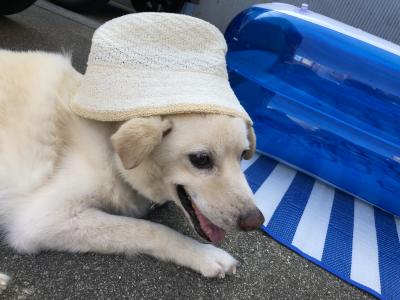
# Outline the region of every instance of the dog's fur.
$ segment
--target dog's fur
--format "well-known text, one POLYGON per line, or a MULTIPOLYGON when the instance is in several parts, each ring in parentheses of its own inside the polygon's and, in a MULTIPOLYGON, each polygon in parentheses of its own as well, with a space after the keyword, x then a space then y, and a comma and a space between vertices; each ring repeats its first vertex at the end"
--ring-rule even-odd
POLYGON ((237 261, 229 254, 213 245, 200 243, 164 226, 142 219, 153 203, 161 204, 170 199, 182 208, 176 190, 177 183, 184 186, 201 212, 215 224, 226 230, 236 229, 240 216, 256 209, 251 191, 240 169, 240 156, 244 150, 248 159, 254 150, 254 137, 243 119, 220 115, 206 115, 192 114, 161 117, 135 118, 123 123, 99 122, 81 118, 70 111, 68 103, 80 81, 81 75, 72 68, 69 59, 61 55, 38 52, 19 53, 0 50, 0 224, 3 229, 7 243, 16 250, 23 253, 32 253, 46 249, 78 252, 121 253, 129 254, 144 253, 188 267, 208 277, 223 277, 236 271, 237 261), (207 171, 195 169, 190 163, 187 154, 204 149, 213 154, 215 168, 207 171))

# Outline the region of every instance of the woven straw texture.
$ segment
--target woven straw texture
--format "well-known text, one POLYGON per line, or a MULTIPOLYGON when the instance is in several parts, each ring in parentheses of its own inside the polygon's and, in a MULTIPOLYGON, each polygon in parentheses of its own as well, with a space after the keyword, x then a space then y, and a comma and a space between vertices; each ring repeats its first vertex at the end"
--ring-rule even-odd
POLYGON ((223 36, 216 27, 202 20, 184 15, 161 13, 140 13, 127 15, 112 20, 97 29, 93 37, 86 73, 83 77, 80 87, 71 103, 72 110, 83 117, 103 121, 122 121, 134 117, 186 113, 216 113, 242 117, 252 125, 251 119, 240 104, 230 86, 228 80, 225 57, 227 47, 223 36))

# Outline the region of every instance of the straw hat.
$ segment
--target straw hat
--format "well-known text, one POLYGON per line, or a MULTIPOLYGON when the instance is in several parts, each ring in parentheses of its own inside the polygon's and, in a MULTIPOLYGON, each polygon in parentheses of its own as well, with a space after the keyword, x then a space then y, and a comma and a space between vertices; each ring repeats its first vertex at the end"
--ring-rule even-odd
POLYGON ((217 28, 202 20, 184 15, 161 13, 136 13, 114 19, 99 27, 94 34, 86 72, 76 95, 71 103, 72 110, 80 116, 101 121, 123 121, 134 117, 186 113, 216 113, 242 117, 252 125, 251 119, 240 104, 229 85, 225 57, 227 47, 223 36, 217 28))

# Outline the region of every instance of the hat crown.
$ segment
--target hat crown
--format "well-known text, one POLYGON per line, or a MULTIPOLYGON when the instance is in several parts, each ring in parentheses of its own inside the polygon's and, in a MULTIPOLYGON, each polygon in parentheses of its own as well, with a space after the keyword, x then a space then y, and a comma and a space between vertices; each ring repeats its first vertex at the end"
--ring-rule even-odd
POLYGON ((225 58, 227 47, 223 34, 214 26, 200 19, 183 15, 163 13, 139 13, 124 16, 107 22, 95 31, 86 72, 74 98, 71 102, 71 109, 80 116, 101 121, 121 121, 136 117, 193 113, 222 114, 242 118, 252 125, 251 119, 239 102, 229 84, 225 58))
POLYGON ((96 31, 93 37, 91 51, 89 56, 88 65, 108 65, 139 69, 157 69, 161 71, 185 71, 206 73, 226 78, 227 76, 225 57, 227 49, 224 37, 216 27, 205 21, 189 16, 164 13, 138 13, 123 16, 107 22, 96 31))

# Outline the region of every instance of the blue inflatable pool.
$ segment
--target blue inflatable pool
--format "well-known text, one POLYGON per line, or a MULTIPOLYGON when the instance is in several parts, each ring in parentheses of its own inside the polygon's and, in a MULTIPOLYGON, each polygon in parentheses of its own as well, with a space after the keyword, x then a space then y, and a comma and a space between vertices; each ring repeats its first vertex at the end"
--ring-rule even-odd
POLYGON ((299 8, 284 4, 275 3, 253 6, 240 14, 232 21, 226 32, 229 51, 227 57, 231 84, 238 97, 255 122, 259 151, 315 176, 353 195, 396 215, 400 215, 400 47, 354 28, 312 12, 305 7, 299 8))

